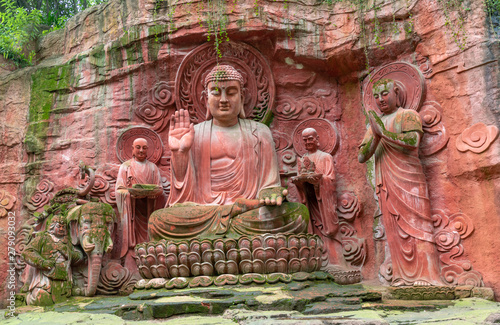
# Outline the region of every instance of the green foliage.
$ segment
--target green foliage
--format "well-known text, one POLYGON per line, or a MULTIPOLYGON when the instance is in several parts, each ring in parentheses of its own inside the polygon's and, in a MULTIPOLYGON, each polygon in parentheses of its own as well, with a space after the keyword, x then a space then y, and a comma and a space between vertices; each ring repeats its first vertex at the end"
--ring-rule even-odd
POLYGON ((0 13, 0 53, 2 53, 4 57, 12 60, 21 66, 31 63, 34 56, 34 50, 26 54, 24 49, 29 42, 35 38, 38 33, 38 29, 41 19, 41 13, 37 10, 33 10, 29 13, 26 9, 15 6, 14 0, 0 0, 0 5, 3 9, 0 13))
POLYGON ((26 49, 29 42, 34 40, 40 36, 52 31, 59 29, 65 26, 66 21, 80 11, 92 6, 107 1, 105 0, 0 0, 0 52, 4 57, 12 60, 19 66, 30 65, 35 54, 33 50, 29 52, 26 49))
POLYGON ((500 0, 485 0, 486 10, 491 30, 494 34, 498 36, 500 32, 500 0))
POLYGON ((53 29, 58 29, 64 27, 66 21, 71 17, 83 10, 106 1, 107 0, 12 0, 15 2, 16 6, 24 8, 30 12, 37 9, 42 15, 41 24, 45 25, 53 29))
POLYGON ((209 42, 213 38, 215 49, 217 54, 217 58, 222 58, 222 53, 220 49, 220 44, 224 41, 229 41, 229 39, 227 31, 227 27, 229 23, 229 18, 227 14, 226 0, 207 0, 207 12, 208 34, 207 39, 209 42))
POLYGON ((438 0, 443 10, 443 14, 445 18, 445 24, 448 31, 450 31, 455 42, 462 51, 466 48, 467 34, 465 28, 465 24, 467 13, 470 9, 464 6, 464 0, 438 0))

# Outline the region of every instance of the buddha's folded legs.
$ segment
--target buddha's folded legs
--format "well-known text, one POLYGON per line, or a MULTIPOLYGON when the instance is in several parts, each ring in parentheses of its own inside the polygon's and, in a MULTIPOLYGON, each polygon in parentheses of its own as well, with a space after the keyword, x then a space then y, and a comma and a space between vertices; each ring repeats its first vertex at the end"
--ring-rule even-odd
POLYGON ((237 200, 234 205, 214 206, 207 206, 191 204, 182 204, 155 211, 150 217, 148 229, 150 240, 171 239, 188 239, 198 237, 208 238, 227 237, 238 237, 242 235, 257 235, 267 233, 301 233, 306 232, 309 218, 309 214, 307 209, 303 204, 286 202, 279 206, 260 206, 257 200, 237 200))

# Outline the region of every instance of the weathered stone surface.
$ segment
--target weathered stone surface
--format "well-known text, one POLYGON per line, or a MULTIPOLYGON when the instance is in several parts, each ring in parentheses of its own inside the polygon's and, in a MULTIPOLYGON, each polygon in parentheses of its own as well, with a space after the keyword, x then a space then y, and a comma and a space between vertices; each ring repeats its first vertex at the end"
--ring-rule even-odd
MULTIPOLYGON (((373 168, 358 165, 356 159, 357 145, 361 142, 366 120, 361 107, 360 83, 368 74, 363 45, 368 43, 369 64, 373 69, 395 61, 404 61, 419 67, 426 80, 426 103, 428 130, 443 133, 443 129, 433 129, 437 114, 449 140, 438 143, 421 156, 428 184, 432 210, 443 210, 447 217, 461 212, 473 221, 473 229, 463 241, 463 256, 481 274, 485 285, 492 288, 498 297, 500 286, 497 271, 500 267, 498 256, 500 220, 500 140, 492 136, 488 144, 477 153, 470 150, 461 151, 456 145, 464 131, 481 123, 491 130, 500 127, 498 58, 500 54, 497 40, 487 37, 489 27, 482 1, 471 1, 465 28, 468 41, 461 51, 445 26, 446 20, 439 1, 401 1, 382 3, 377 11, 368 10, 363 18, 347 3, 328 4, 316 1, 287 1, 288 9, 280 1, 259 1, 260 10, 255 12, 254 1, 249 0, 233 5, 228 1, 228 35, 233 42, 243 42, 261 54, 268 63, 276 84, 276 106, 270 108, 275 115, 271 127, 284 174, 295 170, 296 154, 290 141, 290 133, 302 119, 319 116, 334 124, 338 132, 338 146, 333 155, 336 171, 338 192, 354 192, 362 208, 354 223, 358 237, 366 240, 366 259, 362 268, 363 279, 376 279, 385 255, 383 232, 378 240, 373 239, 373 218, 377 216, 377 206, 370 180, 373 168), (367 23, 366 38, 361 35, 360 19, 367 23), (379 22, 378 45, 375 39, 375 14, 379 22), (411 22, 415 33, 404 32, 411 22), (290 103, 301 103, 291 109, 290 103)), ((175 12, 163 5, 154 13, 155 2, 149 0, 131 1, 111 1, 87 10, 70 19, 65 29, 48 35, 40 41, 36 66, 10 72, 11 66, 3 66, 0 93, 0 188, 17 199, 11 210, 15 215, 18 230, 34 211, 43 208, 34 204, 44 199, 36 187, 44 180, 55 185, 48 195, 68 186, 73 186, 79 160, 101 169, 103 178, 113 188, 119 161, 115 150, 118 137, 129 126, 158 127, 162 141, 167 138, 167 129, 163 119, 175 110, 175 105, 160 105, 161 109, 138 110, 151 102, 151 90, 161 88, 174 94, 177 69, 190 51, 205 43, 207 38, 205 16, 195 9, 204 2, 193 1, 175 6, 175 12)), ((165 181, 162 185, 168 192, 170 171, 168 147, 157 164, 165 181)), ((7 251, 0 250, 0 286, 6 287, 7 251)), ((0 218, 0 247, 7 247, 7 218, 0 218)), ((99 197, 108 204, 114 201, 114 191, 107 191, 99 197)), ((6 293, 2 291, 0 301, 4 305, 6 293)))
MULTIPOLYGON (((364 303, 362 297, 357 297, 359 286, 343 286, 344 297, 336 298, 331 296, 311 299, 298 292, 285 291, 285 287, 256 290, 252 288, 234 288, 230 290, 220 288, 188 289, 172 291, 158 290, 156 298, 144 291, 134 293, 134 298, 142 297, 148 300, 129 299, 133 297, 99 296, 91 298, 73 297, 67 301, 46 308, 44 313, 40 307, 25 306, 17 308, 15 317, 4 319, 2 310, 1 324, 65 324, 74 323, 93 324, 97 322, 107 324, 145 324, 157 316, 174 315, 168 318, 154 319, 155 324, 225 324, 229 322, 243 325, 276 323, 281 324, 374 324, 460 322, 467 324, 493 324, 498 320, 499 303, 476 298, 470 298, 452 301, 429 301, 388 300, 364 303), (287 299, 282 299, 283 295, 289 295, 287 299), (354 296, 349 296, 350 291, 354 296)), ((329 292, 335 292, 338 288, 330 285, 329 292)), ((319 285, 311 282, 312 287, 319 285)))
POLYGON ((493 301, 495 299, 495 295, 492 289, 490 288, 482 287, 480 288, 476 287, 472 289, 472 297, 475 297, 479 298, 493 301))

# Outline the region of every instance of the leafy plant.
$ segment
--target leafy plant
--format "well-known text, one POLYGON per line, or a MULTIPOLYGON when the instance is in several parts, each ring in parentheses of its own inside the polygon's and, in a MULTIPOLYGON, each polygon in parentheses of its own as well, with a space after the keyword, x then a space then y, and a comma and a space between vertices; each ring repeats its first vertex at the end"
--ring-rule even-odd
POLYGON ((0 13, 0 51, 4 57, 12 60, 21 66, 31 63, 34 56, 34 51, 26 53, 25 49, 28 43, 37 37, 39 30, 39 26, 41 19, 41 13, 37 10, 33 10, 29 12, 25 8, 17 7, 13 0, 0 0, 0 5, 2 9, 0 13))
POLYGON ((497 36, 499 35, 500 31, 500 0, 485 0, 485 5, 490 27, 492 32, 497 36))

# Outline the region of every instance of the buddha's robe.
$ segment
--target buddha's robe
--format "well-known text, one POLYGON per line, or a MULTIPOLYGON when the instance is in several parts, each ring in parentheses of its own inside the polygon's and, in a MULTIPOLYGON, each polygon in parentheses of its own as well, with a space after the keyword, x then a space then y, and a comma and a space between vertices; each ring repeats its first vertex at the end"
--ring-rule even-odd
POLYGON ((211 167, 212 120, 206 121, 195 126, 195 138, 189 153, 189 162, 184 179, 178 178, 174 169, 172 169, 171 188, 167 208, 156 212, 151 216, 148 229, 151 241, 166 238, 193 238, 198 236, 211 237, 247 235, 268 233, 289 232, 299 233, 305 231, 309 214, 303 205, 288 203, 284 203, 280 206, 261 207, 244 213, 246 208, 241 209, 239 203, 243 199, 257 199, 261 190, 280 187, 279 171, 274 144, 269 128, 263 124, 251 120, 239 119, 241 142, 236 158, 229 166, 222 169, 216 169, 211 167))
POLYGON ((118 228, 118 241, 121 237, 121 242, 120 257, 124 257, 130 248, 134 248, 137 244, 148 241, 147 231, 148 221, 148 216, 154 211, 155 199, 147 198, 136 198, 132 197, 127 188, 131 188, 133 184, 154 184, 161 187, 161 177, 158 167, 154 164, 146 160, 142 162, 137 161, 134 157, 121 165, 118 173, 115 190, 116 200, 118 209, 120 216, 118 228))
MULTIPOLYGON (((426 180, 418 154, 418 147, 414 149, 403 148, 382 138, 375 152, 375 164, 376 192, 379 198, 379 202, 392 262, 393 283, 402 281, 410 285, 417 281, 426 281, 431 284, 440 285, 439 267, 434 238, 434 227, 431 217, 430 204, 426 180)), ((399 108, 396 112, 381 117, 387 131, 394 133, 401 133, 414 131, 423 134, 420 116, 415 111, 399 108)), ((363 143, 368 143, 373 136, 370 128, 366 133, 363 143)))

